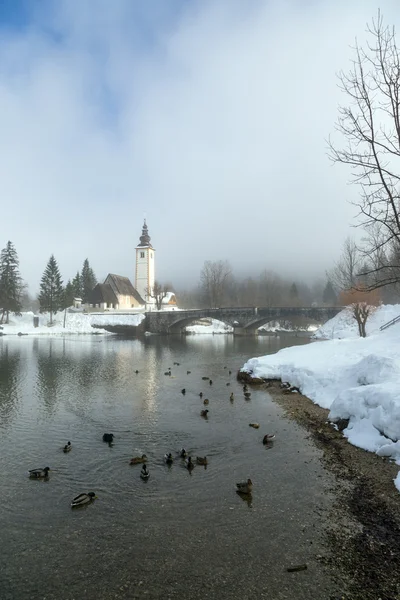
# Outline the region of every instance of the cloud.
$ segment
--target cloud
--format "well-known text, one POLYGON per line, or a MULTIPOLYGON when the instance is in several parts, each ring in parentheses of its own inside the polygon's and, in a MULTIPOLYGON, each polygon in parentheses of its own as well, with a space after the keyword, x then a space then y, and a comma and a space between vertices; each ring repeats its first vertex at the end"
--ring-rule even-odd
MULTIPOLYGON (((366 22, 376 14, 378 3, 372 0, 333 3, 288 1, 280 3, 257 0, 246 3, 236 1, 152 3, 152 10, 130 0, 86 2, 62 0, 46 4, 46 10, 35 14, 29 27, 0 36, 0 154, 1 213, 2 247, 11 238, 19 251, 22 274, 35 292, 49 255, 54 252, 65 279, 72 277, 87 256, 99 277, 113 271, 134 278, 134 259, 144 214, 157 252, 157 277, 181 285, 195 283, 204 260, 229 259, 234 268, 255 273, 266 267, 295 275, 324 271, 337 256, 357 212, 348 201, 357 197, 357 188, 346 186, 347 169, 331 166, 326 155, 326 139, 333 130, 338 103, 345 100, 337 89, 336 71, 350 67, 351 45, 356 35, 363 41, 366 22)), ((392 0, 379 3, 389 22, 394 22, 399 13, 392 0)))

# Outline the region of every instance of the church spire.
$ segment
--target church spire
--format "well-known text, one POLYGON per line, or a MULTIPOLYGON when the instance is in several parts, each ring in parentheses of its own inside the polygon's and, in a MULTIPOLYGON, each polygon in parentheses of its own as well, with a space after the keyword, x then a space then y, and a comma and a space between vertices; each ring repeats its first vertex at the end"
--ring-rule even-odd
POLYGON ((148 228, 146 223, 146 219, 144 219, 144 222, 142 230, 142 234, 140 237, 140 241, 138 245, 140 247, 152 247, 152 245, 150 242, 151 239, 148 233, 148 228))

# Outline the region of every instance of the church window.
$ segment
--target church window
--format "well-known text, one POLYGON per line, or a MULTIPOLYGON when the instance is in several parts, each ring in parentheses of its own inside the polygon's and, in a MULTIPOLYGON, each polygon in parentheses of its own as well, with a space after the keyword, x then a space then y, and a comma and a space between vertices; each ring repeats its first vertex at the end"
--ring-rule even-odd
POLYGON ((144 252, 140 252, 140 258, 144 258, 145 257, 145 253, 144 252))

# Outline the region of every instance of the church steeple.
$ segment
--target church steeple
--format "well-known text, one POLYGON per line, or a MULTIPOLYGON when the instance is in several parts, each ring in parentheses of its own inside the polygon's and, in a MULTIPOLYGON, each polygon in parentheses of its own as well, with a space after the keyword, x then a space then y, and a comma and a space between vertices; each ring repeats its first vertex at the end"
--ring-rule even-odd
POLYGON ((140 241, 138 245, 138 247, 152 247, 152 245, 150 242, 151 239, 148 233, 148 228, 146 223, 146 219, 144 219, 144 222, 142 230, 142 234, 140 237, 140 241))

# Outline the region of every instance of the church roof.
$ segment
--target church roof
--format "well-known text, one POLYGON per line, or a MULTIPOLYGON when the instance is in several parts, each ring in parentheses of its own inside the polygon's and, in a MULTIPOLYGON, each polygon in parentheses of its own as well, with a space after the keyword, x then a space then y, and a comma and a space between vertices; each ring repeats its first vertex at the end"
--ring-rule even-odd
POLYGON ((144 220, 144 224, 142 230, 142 234, 140 237, 140 241, 138 245, 138 247, 152 247, 152 245, 150 241, 151 239, 148 233, 148 228, 146 222, 146 220, 144 220))
POLYGON ((121 276, 114 274, 109 274, 105 280, 112 280, 113 287, 117 294, 128 296, 127 295, 134 297, 136 301, 140 304, 144 305, 146 303, 134 287, 129 279, 129 278, 121 276))
POLYGON ((113 305, 118 305, 118 300, 113 291, 111 285, 107 284, 102 284, 98 283, 89 294, 88 299, 88 304, 98 304, 105 303, 113 305))

